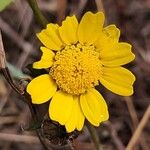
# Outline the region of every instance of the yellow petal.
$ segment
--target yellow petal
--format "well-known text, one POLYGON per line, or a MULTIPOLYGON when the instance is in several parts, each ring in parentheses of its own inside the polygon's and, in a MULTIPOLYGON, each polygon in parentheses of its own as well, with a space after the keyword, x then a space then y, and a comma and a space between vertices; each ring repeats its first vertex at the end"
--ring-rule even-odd
POLYGON ((82 18, 80 24, 79 23, 78 34, 78 38, 80 43, 83 44, 87 44, 89 45, 94 43, 97 39, 99 35, 102 30, 102 29, 104 22, 104 14, 101 12, 97 12, 99 13, 94 14, 90 12, 87 12, 82 18))
POLYGON ((69 117, 71 114, 71 113, 73 106, 73 101, 74 103, 73 97, 72 95, 65 93, 61 91, 58 91, 53 97, 50 103, 49 110, 49 115, 51 119, 58 122, 62 125, 66 125, 65 124, 69 118, 69 117))
POLYGON ((51 50, 45 47, 42 47, 40 48, 43 53, 41 57, 41 60, 37 62, 33 63, 33 68, 37 69, 50 68, 51 67, 53 63, 53 59, 55 55, 51 50))
POLYGON ((43 75, 41 75, 33 79, 27 86, 27 91, 31 96, 33 105, 34 104, 41 104, 47 102, 55 93, 57 89, 57 86, 54 81, 50 76, 51 75, 45 74, 43 75))
POLYGON ((100 51, 100 55, 101 59, 103 65, 106 66, 113 67, 123 65, 128 63, 135 59, 135 55, 133 54, 131 50, 131 46, 130 44, 121 42, 122 43, 115 44, 111 47, 108 47, 103 50, 100 51))
POLYGON ((79 99, 77 96, 74 96, 73 106, 70 117, 69 118, 65 125, 67 132, 71 132, 75 130, 76 129, 80 131, 81 130, 82 130, 84 123, 85 118, 82 111, 80 106, 79 99))
POLYGON ((73 44, 75 44, 76 43, 78 39, 77 38, 77 34, 78 22, 75 16, 71 16, 73 17, 67 17, 66 20, 65 19, 62 23, 62 25, 59 29, 60 36, 64 43, 68 45, 73 44))
POLYGON ((133 84, 135 80, 135 76, 128 70, 122 67, 108 68, 104 67, 103 70, 103 74, 100 80, 100 83, 104 85, 106 88, 115 93, 121 95, 125 96, 129 96, 133 94, 133 84))
POLYGON ((89 122, 95 126, 99 126, 100 122, 108 120, 109 117, 107 105, 105 101, 100 93, 94 89, 91 89, 86 92, 86 93, 81 95, 80 98, 80 102, 82 110, 85 116, 89 122))
POLYGON ((39 39, 44 45, 45 46, 50 49, 55 50, 61 50, 63 46, 63 44, 61 40, 59 35, 58 28, 59 28, 58 25, 56 25, 51 23, 49 24, 48 24, 46 29, 43 29, 39 34, 38 32, 37 36, 39 39))
POLYGON ((111 45, 118 43, 120 35, 120 30, 114 25, 110 25, 108 26, 104 28, 103 27, 102 33, 101 31, 97 40, 96 40, 94 44, 97 49, 102 50, 109 49, 113 46, 111 45))
POLYGON ((103 29, 103 33, 108 37, 106 38, 109 38, 115 42, 118 42, 119 40, 120 34, 120 30, 114 25, 110 25, 108 26, 103 29))

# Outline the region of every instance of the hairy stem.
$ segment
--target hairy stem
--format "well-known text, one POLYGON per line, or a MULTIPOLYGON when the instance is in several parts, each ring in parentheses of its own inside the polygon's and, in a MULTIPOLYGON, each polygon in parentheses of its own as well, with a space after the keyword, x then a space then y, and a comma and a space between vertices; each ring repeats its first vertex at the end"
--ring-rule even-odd
POLYGON ((100 144, 99 137, 95 128, 94 129, 94 125, 93 127, 89 122, 86 122, 86 125, 90 134, 96 149, 97 150, 103 150, 102 146, 100 144))
POLYGON ((43 15, 40 9, 39 8, 36 0, 27 0, 30 6, 33 11, 35 17, 38 23, 44 28, 47 26, 45 25, 49 23, 48 22, 47 20, 43 15))

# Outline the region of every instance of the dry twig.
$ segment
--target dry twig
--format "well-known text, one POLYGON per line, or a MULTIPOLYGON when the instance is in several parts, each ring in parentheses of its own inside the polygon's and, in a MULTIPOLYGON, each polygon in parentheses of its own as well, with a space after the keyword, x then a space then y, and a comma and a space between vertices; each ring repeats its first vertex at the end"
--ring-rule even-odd
POLYGON ((114 143, 116 146, 118 150, 125 150, 125 148, 122 142, 119 137, 118 138, 117 132, 113 124, 109 121, 108 121, 104 124, 107 125, 108 129, 109 128, 112 139, 114 142, 114 143))
POLYGON ((6 66, 6 59, 5 55, 4 48, 2 40, 1 29, 0 32, 0 68, 5 68, 6 66))
POLYGON ((17 142, 21 142, 29 144, 40 144, 40 142, 38 138, 34 136, 22 135, 12 134, 4 133, 0 133, 0 140, 6 141, 17 142))
MULTIPOLYGON (((135 108, 133 103, 131 97, 124 97, 126 104, 127 104, 128 110, 132 120, 134 130, 135 130, 139 122, 135 108)), ((140 137, 140 143, 143 149, 144 150, 148 150, 150 149, 146 146, 148 145, 146 144, 144 135, 142 134, 140 137)))
POLYGON ((65 17, 66 8, 67 4, 67 0, 57 0, 57 11, 58 17, 57 18, 57 22, 60 24, 65 17))
POLYGON ((140 137, 141 133, 148 121, 150 117, 150 105, 149 105, 142 119, 139 124, 132 137, 127 146, 126 150, 132 150, 135 145, 140 137))

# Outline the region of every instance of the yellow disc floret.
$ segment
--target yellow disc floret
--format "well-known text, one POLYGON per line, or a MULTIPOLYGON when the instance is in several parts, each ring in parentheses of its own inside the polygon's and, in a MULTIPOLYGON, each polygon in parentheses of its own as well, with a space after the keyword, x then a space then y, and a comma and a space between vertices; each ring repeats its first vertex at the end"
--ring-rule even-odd
POLYGON ((99 58, 99 53, 95 51, 95 50, 94 46, 82 46, 81 44, 77 44, 75 45, 67 46, 61 51, 57 52, 55 56, 55 60, 52 67, 50 71, 51 76, 56 80, 56 82, 60 89, 61 89, 66 92, 71 94, 78 95, 83 93, 87 91, 87 89, 91 88, 97 85, 98 85, 98 79, 100 78, 102 65, 101 66, 101 62, 99 58))

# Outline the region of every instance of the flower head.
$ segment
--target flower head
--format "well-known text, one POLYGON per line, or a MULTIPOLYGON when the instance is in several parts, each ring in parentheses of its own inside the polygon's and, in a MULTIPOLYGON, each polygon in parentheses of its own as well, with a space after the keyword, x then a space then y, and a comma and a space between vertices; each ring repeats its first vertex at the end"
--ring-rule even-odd
POLYGON ((48 69, 48 73, 39 76, 33 79, 27 86, 27 91, 31 96, 33 104, 40 104, 50 100, 49 111, 50 119, 58 122, 62 125, 65 125, 67 131, 71 132, 76 129, 80 131, 83 127, 85 118, 92 124, 97 127, 102 122, 108 120, 109 116, 107 105, 102 96, 94 87, 101 84, 114 93, 125 96, 133 95, 133 85, 135 78, 133 74, 122 66, 132 61, 135 57, 131 50, 131 45, 124 42, 119 42, 120 30, 114 25, 110 25, 106 27, 103 27, 104 21, 104 14, 101 12, 94 14, 90 12, 86 12, 79 24, 75 16, 68 17, 63 21, 61 26, 52 23, 48 24, 46 29, 42 30, 37 36, 44 46, 41 47, 42 55, 41 60, 33 64, 33 68, 40 69, 48 69))

